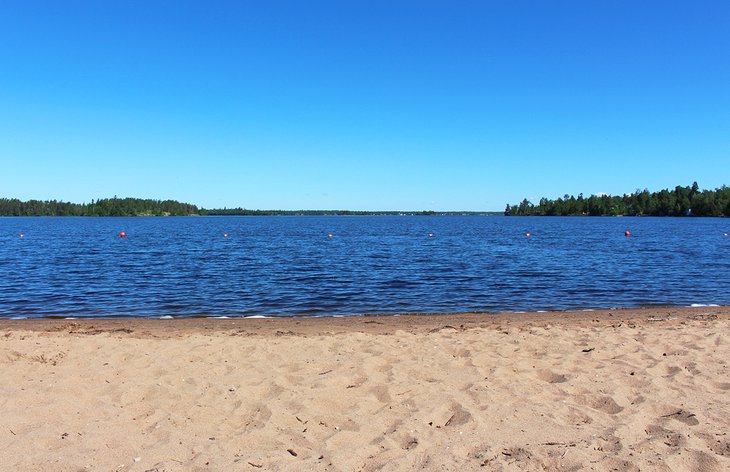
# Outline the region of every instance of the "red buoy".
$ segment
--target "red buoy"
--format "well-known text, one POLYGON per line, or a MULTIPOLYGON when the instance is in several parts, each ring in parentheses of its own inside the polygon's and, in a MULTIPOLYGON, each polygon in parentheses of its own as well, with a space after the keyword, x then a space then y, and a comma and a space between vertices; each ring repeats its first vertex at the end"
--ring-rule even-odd
POLYGON ((627 237, 631 236, 631 235, 630 231, 625 231, 625 236, 627 237))
POLYGON ((125 232, 120 232, 119 235, 120 238, 126 238, 126 236, 127 236, 125 232))

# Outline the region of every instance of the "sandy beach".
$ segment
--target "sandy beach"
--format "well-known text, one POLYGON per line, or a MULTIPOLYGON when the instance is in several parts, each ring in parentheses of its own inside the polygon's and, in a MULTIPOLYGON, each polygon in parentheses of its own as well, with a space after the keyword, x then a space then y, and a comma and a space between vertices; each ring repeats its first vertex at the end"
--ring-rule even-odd
POLYGON ((288 471, 503 470, 632 470, 713 471, 730 470, 730 307, 702 307, 560 313, 288 319, 88 320, 0 320, 0 471, 73 471, 284 470, 288 471))

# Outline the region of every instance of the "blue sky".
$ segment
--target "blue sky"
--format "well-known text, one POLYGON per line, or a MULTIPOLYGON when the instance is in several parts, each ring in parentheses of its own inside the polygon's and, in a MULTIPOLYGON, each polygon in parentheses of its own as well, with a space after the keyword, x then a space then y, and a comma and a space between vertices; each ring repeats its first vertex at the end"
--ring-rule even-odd
POLYGON ((730 2, 616 1, 415 1, 411 2, 155 1, 64 1, 4 0, 0 7, 0 196, 81 201, 112 195, 176 199, 204 206, 286 209, 425 210, 502 210, 507 203, 573 193, 623 193, 646 187, 652 190, 698 181, 703 189, 730 183, 730 2))

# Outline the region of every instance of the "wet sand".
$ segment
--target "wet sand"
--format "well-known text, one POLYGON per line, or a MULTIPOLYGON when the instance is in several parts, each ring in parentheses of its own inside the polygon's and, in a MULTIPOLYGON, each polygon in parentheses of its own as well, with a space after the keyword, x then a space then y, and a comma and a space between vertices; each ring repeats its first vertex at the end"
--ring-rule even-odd
POLYGON ((581 312, 295 319, 79 320, 0 320, 0 441, 0 470, 76 471, 81 470, 167 471, 188 470, 366 470, 730 470, 730 306, 581 312))

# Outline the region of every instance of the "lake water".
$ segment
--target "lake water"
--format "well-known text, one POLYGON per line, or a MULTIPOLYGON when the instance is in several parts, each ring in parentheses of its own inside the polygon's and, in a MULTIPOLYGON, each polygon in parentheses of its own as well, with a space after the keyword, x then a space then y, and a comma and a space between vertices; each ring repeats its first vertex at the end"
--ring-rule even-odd
POLYGON ((730 304, 730 251, 730 220, 697 218, 485 217, 372 216, 368 217, 191 217, 145 218, 0 218, 0 317, 173 316, 313 316, 334 315, 524 311, 636 307, 654 305, 730 304))

